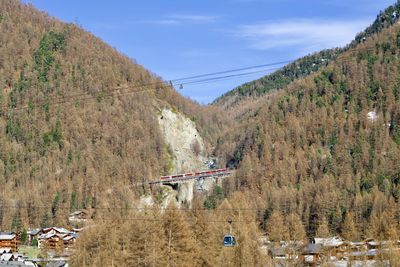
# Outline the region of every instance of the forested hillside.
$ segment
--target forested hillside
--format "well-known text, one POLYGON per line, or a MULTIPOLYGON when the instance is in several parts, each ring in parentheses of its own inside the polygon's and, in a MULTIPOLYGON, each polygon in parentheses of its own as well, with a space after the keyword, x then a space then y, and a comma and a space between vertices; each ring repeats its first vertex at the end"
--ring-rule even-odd
POLYGON ((217 149, 219 155, 239 167, 236 177, 227 186, 228 190, 248 190, 261 196, 263 213, 259 214, 260 222, 265 221, 265 230, 271 234, 278 232, 281 236, 275 238, 288 239, 287 230, 279 231, 271 227, 290 214, 295 213, 300 217, 309 236, 314 236, 320 227, 325 230, 317 235, 340 234, 351 240, 360 240, 364 238, 373 237, 380 239, 399 238, 400 158, 400 25, 396 24, 368 38, 363 42, 343 53, 336 61, 320 71, 292 83, 281 91, 259 100, 250 112, 239 118, 239 125, 231 131, 226 132, 220 140, 217 149))
POLYGON ((347 240, 356 241, 372 238, 379 240, 398 240, 400 236, 399 228, 400 206, 400 103, 400 24, 389 27, 377 28, 359 43, 353 43, 325 67, 305 77, 299 77, 279 91, 267 94, 248 106, 249 111, 235 117, 237 121, 224 131, 217 140, 215 154, 237 170, 233 178, 225 180, 224 187, 214 191, 202 204, 208 211, 201 209, 201 199, 195 200, 195 209, 178 212, 172 208, 161 214, 130 211, 129 219, 120 218, 118 226, 100 225, 81 239, 79 253, 74 256, 72 263, 76 265, 83 264, 82 259, 87 258, 95 259, 89 263, 94 265, 96 260, 110 260, 110 256, 100 253, 107 248, 95 242, 102 231, 116 231, 122 237, 111 242, 122 251, 134 251, 140 254, 131 255, 124 253, 112 259, 131 262, 135 265, 168 265, 172 259, 184 266, 189 258, 196 256, 188 265, 257 266, 262 257, 256 249, 259 230, 267 234, 270 241, 294 240, 301 241, 315 236, 322 237, 340 235, 347 240), (239 245, 233 250, 226 250, 218 246, 213 247, 227 230, 226 219, 234 220, 234 231, 239 240, 239 245), (129 231, 126 227, 142 227, 154 235, 148 234, 129 231), (173 234, 171 216, 178 219, 174 221, 179 237, 173 234), (196 246, 188 240, 188 235, 194 237, 196 246), (205 238, 201 233, 208 233, 205 238))
POLYGON ((282 89, 295 80, 304 77, 325 67, 332 61, 336 59, 339 55, 365 41, 370 37, 384 29, 396 23, 397 23, 400 13, 400 1, 380 13, 372 24, 366 29, 355 37, 354 41, 347 46, 343 48, 327 49, 301 58, 276 71, 257 80, 246 83, 226 93, 214 101, 212 104, 226 109, 231 109, 239 106, 247 99, 256 99, 260 96, 272 91, 282 89))
POLYGON ((62 23, 31 7, 12 0, 2 0, 0 4, 0 122, 0 184, 2 188, 0 198, 0 229, 18 230, 22 228, 42 226, 53 224, 65 225, 68 212, 83 208, 129 206, 134 196, 141 192, 131 187, 132 183, 169 173, 169 158, 173 157, 160 134, 157 119, 160 110, 165 106, 181 112, 193 119, 205 139, 211 142, 220 129, 212 126, 220 124, 222 116, 217 117, 212 108, 204 108, 182 97, 173 89, 165 85, 163 81, 97 38, 73 24, 62 23))
POLYGON ((19 231, 24 228, 51 225, 64 226, 69 212, 81 209, 90 210, 93 224, 81 233, 70 262, 72 266, 260 266, 269 262, 260 250, 259 238, 266 232, 270 241, 292 240, 303 241, 316 235, 322 237, 337 234, 355 242, 370 237, 396 240, 400 239, 400 78, 400 25, 396 23, 400 4, 395 5, 379 15, 378 20, 345 49, 326 50, 299 60, 274 74, 240 88, 217 101, 217 106, 243 108, 245 96, 254 95, 258 101, 247 103, 248 112, 230 117, 216 106, 202 107, 180 95, 159 78, 76 25, 62 23, 31 7, 12 0, 1 0, 0 5, 0 101, 0 195, 0 229, 19 231), (157 122, 163 108, 182 113, 193 120, 206 143, 207 149, 228 165, 236 168, 235 174, 206 196, 195 196, 192 209, 176 209, 173 205, 161 211, 157 205, 143 209, 132 205, 132 201, 150 190, 146 187, 132 187, 133 183, 168 173, 173 152, 163 139, 157 122), (228 220, 232 220, 232 230, 238 241, 237 247, 226 249, 221 245, 222 237, 229 231, 228 220))

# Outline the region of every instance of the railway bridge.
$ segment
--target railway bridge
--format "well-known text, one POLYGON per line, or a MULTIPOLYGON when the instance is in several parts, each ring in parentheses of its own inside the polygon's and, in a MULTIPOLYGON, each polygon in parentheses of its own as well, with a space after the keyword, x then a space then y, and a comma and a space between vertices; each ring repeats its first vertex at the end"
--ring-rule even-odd
POLYGON ((221 179, 225 178, 231 175, 233 171, 227 168, 223 168, 221 169, 209 170, 205 171, 190 173, 179 174, 167 176, 163 176, 144 182, 137 184, 139 186, 143 186, 144 184, 155 185, 171 185, 176 184, 183 183, 195 180, 203 180, 212 178, 221 179))

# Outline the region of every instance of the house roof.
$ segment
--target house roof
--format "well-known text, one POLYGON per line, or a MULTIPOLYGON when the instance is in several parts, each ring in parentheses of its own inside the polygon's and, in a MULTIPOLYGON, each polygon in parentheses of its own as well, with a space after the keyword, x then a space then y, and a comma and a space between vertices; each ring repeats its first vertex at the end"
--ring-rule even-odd
POLYGON ((340 237, 337 236, 326 238, 314 238, 314 243, 316 244, 320 244, 326 247, 335 247, 340 246, 345 243, 344 242, 340 237))
POLYGON ((53 261, 55 262, 50 262, 45 266, 50 267, 62 267, 66 266, 67 262, 65 261, 53 261))
POLYGON ((308 254, 318 254, 322 252, 322 246, 321 244, 317 244, 309 243, 303 250, 303 254, 307 255, 308 254))
POLYGON ((69 235, 65 234, 60 234, 49 232, 50 233, 40 235, 39 238, 40 239, 50 239, 56 237, 60 238, 61 239, 65 238, 65 237, 69 235))
POLYGON ((14 259, 14 257, 12 253, 6 253, 0 256, 0 261, 9 261, 13 259, 14 259))
POLYGON ((351 252, 351 254, 350 255, 354 257, 359 257, 370 256, 374 256, 378 255, 378 250, 374 249, 370 249, 372 250, 365 251, 361 251, 351 252))
POLYGON ((280 247, 274 247, 276 248, 272 248, 269 250, 272 255, 273 256, 277 257, 278 256, 284 256, 286 255, 285 250, 284 248, 280 247))
POLYGON ((30 235, 35 235, 39 234, 42 230, 43 229, 31 229, 26 232, 30 235))
POLYGON ((5 262, 1 262, 0 260, 0 267, 20 267, 33 266, 37 266, 33 264, 34 263, 28 262, 11 261, 5 262))
POLYGON ((365 242, 350 242, 351 247, 352 246, 357 246, 355 247, 359 246, 362 246, 366 244, 365 242))
POLYGON ((11 248, 0 248, 0 254, 9 253, 11 252, 11 248))
POLYGON ((71 235, 67 236, 63 238, 64 241, 68 241, 72 239, 76 239, 76 237, 71 235))
POLYGON ((49 227, 51 228, 47 228, 43 231, 47 232, 53 230, 59 233, 63 233, 67 234, 71 232, 70 231, 64 228, 60 227, 49 227))
POLYGON ((69 214, 69 216, 76 216, 82 214, 87 214, 87 211, 81 210, 77 211, 76 211, 69 214))
POLYGON ((11 240, 15 238, 17 236, 14 234, 0 234, 0 240, 11 240))
POLYGON ((371 246, 382 246, 386 245, 390 243, 389 241, 382 241, 370 240, 372 241, 368 241, 367 244, 371 246))

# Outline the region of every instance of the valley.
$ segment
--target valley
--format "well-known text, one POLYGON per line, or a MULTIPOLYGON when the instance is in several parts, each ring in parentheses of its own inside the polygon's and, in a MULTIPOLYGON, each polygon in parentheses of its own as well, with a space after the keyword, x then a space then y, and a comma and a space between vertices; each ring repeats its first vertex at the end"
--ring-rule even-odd
MULTIPOLYGON (((400 266, 400 54, 400 2, 396 2, 379 13, 373 22, 343 47, 324 49, 290 61, 266 60, 266 64, 212 71, 212 67, 220 67, 218 59, 208 65, 211 71, 172 80, 165 80, 111 46, 79 24, 64 22, 39 10, 32 4, 17 0, 1 0, 0 6, 0 139, 0 266, 21 262, 22 266, 53 266, 58 261, 67 266, 400 266), (182 94, 192 84, 206 88, 209 83, 234 79, 265 71, 266 66, 276 66, 261 78, 249 81, 226 92, 209 104, 202 104, 182 94)), ((173 14, 156 21, 140 20, 127 26, 148 29, 155 27, 203 27, 222 18, 173 14)), ((197 64, 208 54, 182 53, 197 64)), ((148 55, 138 39, 131 44, 141 56, 148 55)), ((246 39, 261 32, 242 34, 246 39)), ((177 64, 170 63, 171 74, 177 64)), ((254 27, 242 26, 245 31, 254 27)), ((172 51, 173 45, 164 43, 172 51)), ((271 29, 265 26, 263 34, 271 29)))

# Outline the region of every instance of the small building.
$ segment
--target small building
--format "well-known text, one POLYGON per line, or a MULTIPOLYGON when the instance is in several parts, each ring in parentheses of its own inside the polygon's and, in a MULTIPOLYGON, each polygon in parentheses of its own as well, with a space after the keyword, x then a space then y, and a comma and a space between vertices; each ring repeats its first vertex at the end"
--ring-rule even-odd
POLYGON ((323 254, 323 247, 321 244, 309 243, 303 250, 301 255, 300 258, 303 263, 308 265, 315 266, 320 262, 323 254))
POLYGON ((50 228, 44 229, 44 232, 48 232, 41 234, 38 238, 38 247, 41 249, 54 250, 58 251, 63 250, 67 248, 73 247, 75 243, 78 236, 78 234, 69 231, 63 228, 59 228, 54 227, 50 228))
POLYGON ((48 227, 50 228, 46 228, 42 229, 43 234, 47 234, 51 233, 52 234, 69 234, 72 232, 64 228, 60 227, 48 227))
POLYGON ((89 217, 89 215, 87 211, 85 210, 79 210, 74 212, 69 215, 68 220, 70 224, 82 224, 86 223, 89 217))
POLYGON ((347 253, 348 251, 348 242, 346 242, 341 238, 338 236, 332 236, 334 237, 324 238, 315 238, 313 239, 313 243, 322 246, 323 249, 329 260, 336 260, 343 259, 347 253))
POLYGON ((368 248, 368 250, 375 249, 382 249, 387 248, 391 246, 395 247, 396 246, 396 242, 381 240, 383 241, 379 241, 371 238, 366 240, 365 241, 365 242, 368 248))
POLYGON ((10 251, 16 252, 18 249, 18 241, 17 236, 15 233, 7 232, 0 232, 0 248, 8 248, 12 250, 10 251))
POLYGON ((356 251, 350 252, 349 258, 352 260, 372 260, 376 259, 379 254, 379 251, 376 249, 371 249, 367 251, 356 251))
POLYGON ((269 249, 268 253, 272 259, 287 259, 288 257, 287 252, 286 254, 285 248, 281 247, 274 247, 269 249))
POLYGON ((40 228, 36 229, 29 229, 27 232, 29 243, 31 243, 34 239, 38 240, 39 235, 43 234, 43 233, 42 229, 38 229, 40 228))
POLYGON ((64 248, 64 243, 63 238, 67 236, 67 235, 51 233, 47 233, 40 236, 39 237, 38 247, 41 249, 52 250, 63 250, 64 248))
POLYGON ((69 235, 63 238, 64 246, 66 248, 70 248, 74 246, 77 238, 77 236, 72 234, 70 235, 69 235))

